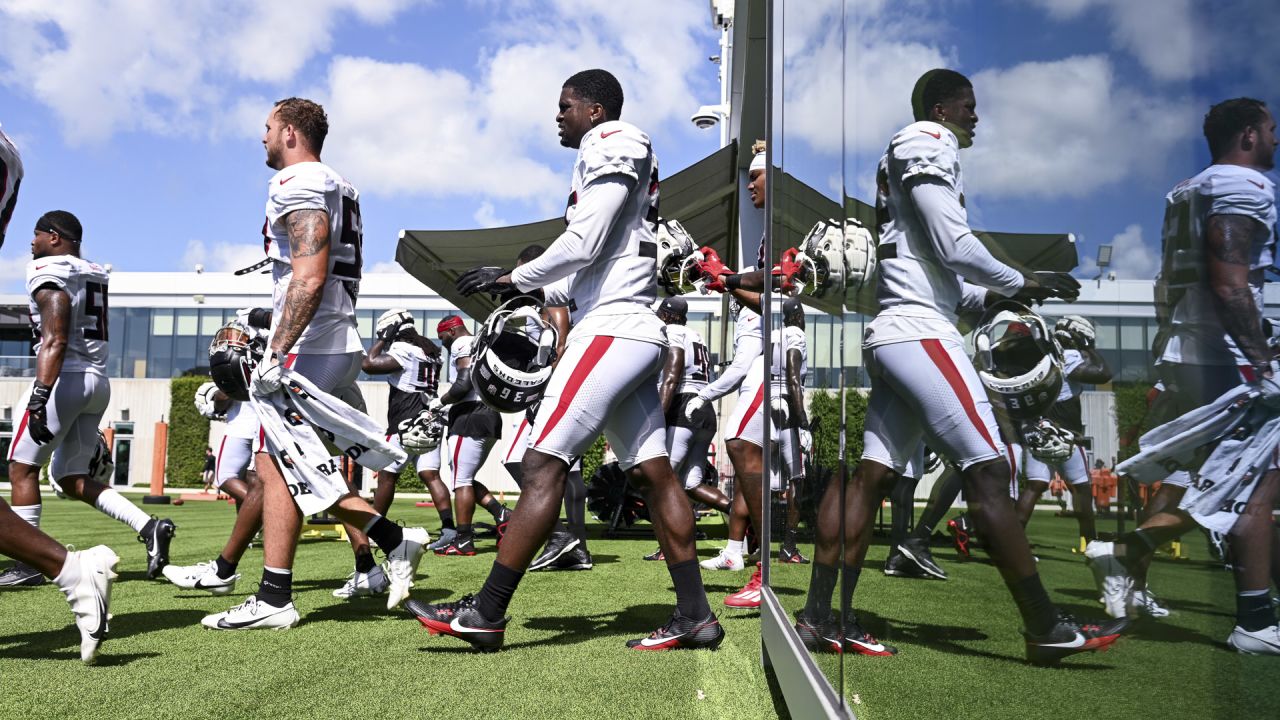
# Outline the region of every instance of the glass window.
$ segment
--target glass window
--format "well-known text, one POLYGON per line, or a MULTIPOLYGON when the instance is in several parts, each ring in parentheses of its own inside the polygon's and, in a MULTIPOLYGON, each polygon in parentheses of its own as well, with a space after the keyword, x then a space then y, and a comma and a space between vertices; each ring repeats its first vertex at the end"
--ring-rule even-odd
POLYGON ((212 337, 224 323, 223 317, 225 312, 221 309, 206 309, 201 311, 200 318, 200 335, 212 337))
POLYGON ((193 336, 198 334, 198 310, 194 309, 183 309, 177 310, 176 327, 177 334, 183 336, 193 336))
POLYGON ((152 324, 151 331, 153 335, 160 336, 170 336, 174 333, 173 310, 169 309, 155 309, 151 311, 152 315, 152 324))

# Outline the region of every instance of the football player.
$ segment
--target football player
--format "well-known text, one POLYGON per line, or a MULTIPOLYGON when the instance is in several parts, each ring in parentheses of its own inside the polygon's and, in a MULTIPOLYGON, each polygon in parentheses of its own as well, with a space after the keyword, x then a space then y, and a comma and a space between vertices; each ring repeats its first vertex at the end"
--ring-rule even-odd
MULTIPOLYGON (((270 337, 265 356, 253 367, 252 392, 265 397, 281 389, 283 365, 360 410, 365 406, 355 383, 364 353, 354 314, 362 268, 359 196, 355 188, 319 158, 329 126, 323 107, 307 99, 289 98, 275 104, 267 117, 263 142, 268 166, 278 172, 269 180, 264 238, 273 276, 273 308, 270 337)), ((258 592, 230 610, 203 618, 205 627, 223 630, 289 628, 301 619, 292 601, 292 565, 303 518, 277 461, 265 446, 258 449, 253 463, 264 488, 264 569, 258 592)), ((362 529, 387 555, 385 571, 390 581, 388 609, 396 607, 408 594, 420 559, 429 539, 424 528, 402 528, 377 512, 355 492, 340 497, 330 509, 340 520, 362 529)))
MULTIPOLYGON (((1280 406, 1280 384, 1262 320, 1264 272, 1274 261, 1277 219, 1274 182, 1264 173, 1273 168, 1277 143, 1276 120, 1263 101, 1240 97, 1216 104, 1206 115, 1203 128, 1213 163, 1195 176, 1178 184, 1166 197, 1161 283, 1172 305, 1171 326, 1160 362, 1171 418, 1205 405, 1244 382, 1257 388, 1267 406, 1280 406)), ((1213 521, 1228 532, 1237 592, 1235 625, 1227 643, 1242 654, 1280 654, 1280 629, 1270 595, 1274 533, 1272 510, 1280 483, 1280 470, 1273 465, 1257 482, 1251 483, 1213 521)), ((1167 477, 1145 510, 1147 517, 1138 528, 1112 543, 1096 543, 1090 557, 1102 582, 1108 614, 1124 616, 1129 609, 1142 610, 1146 571, 1156 548, 1193 527, 1193 520, 1179 507, 1213 483, 1201 483, 1195 466, 1167 477)))
POLYGON ((501 416, 481 402, 471 376, 475 338, 459 315, 448 315, 437 324, 437 336, 450 354, 455 378, 443 397, 430 399, 428 407, 435 412, 448 406, 449 456, 453 471, 454 505, 456 509, 457 535, 453 542, 433 550, 438 555, 472 556, 476 554, 472 521, 477 503, 493 516, 500 546, 509 526, 511 511, 499 502, 483 484, 475 480, 475 475, 483 465, 494 444, 501 436, 501 416))
POLYGON ((465 295, 481 292, 530 291, 569 276, 569 305, 573 325, 564 355, 554 369, 534 423, 535 437, 523 460, 524 487, 508 534, 480 594, 449 603, 429 604, 414 601, 410 609, 429 630, 459 637, 479 648, 500 649, 507 624, 506 610, 528 564, 555 523, 569 465, 604 432, 624 469, 631 470, 645 498, 676 592, 676 609, 668 623, 647 637, 627 642, 636 650, 718 647, 724 632, 709 607, 696 560, 693 517, 665 450, 666 430, 658 397, 657 381, 666 347, 662 324, 651 308, 656 299, 658 167, 648 136, 634 126, 619 120, 624 96, 616 79, 604 70, 587 70, 569 77, 561 91, 557 119, 561 144, 577 150, 565 230, 539 258, 509 272, 500 268, 475 268, 460 276, 457 289, 465 295))
POLYGON ((812 451, 812 437, 804 404, 804 385, 807 374, 807 348, 804 307, 797 298, 788 298, 783 304, 782 315, 783 327, 772 332, 773 357, 770 370, 772 387, 773 431, 776 436, 779 460, 773 472, 779 476, 773 482, 773 491, 785 493, 787 500, 786 528, 777 559, 782 563, 805 564, 811 562, 801 554, 797 546, 797 528, 799 517, 799 487, 805 476, 803 457, 812 451))
POLYGON ((0 129, 0 247, 3 246, 8 226, 15 208, 23 175, 23 167, 20 154, 11 139, 0 129))
MULTIPOLYGON (((27 295, 36 340, 36 376, 22 404, 23 410, 8 456, 13 510, 35 527, 39 527, 42 506, 39 488, 40 469, 49 464, 49 476, 68 496, 79 499, 131 528, 146 545, 148 561, 147 578, 155 578, 168 562, 170 544, 176 525, 169 519, 153 519, 116 490, 90 476, 90 463, 99 444, 99 427, 112 393, 106 371, 108 352, 108 274, 101 266, 81 258, 82 224, 72 213, 56 210, 43 214, 36 224, 31 245, 33 260, 27 265, 27 295)), ((42 585, 45 577, 38 570, 18 562, 0 577, 0 585, 42 585)))

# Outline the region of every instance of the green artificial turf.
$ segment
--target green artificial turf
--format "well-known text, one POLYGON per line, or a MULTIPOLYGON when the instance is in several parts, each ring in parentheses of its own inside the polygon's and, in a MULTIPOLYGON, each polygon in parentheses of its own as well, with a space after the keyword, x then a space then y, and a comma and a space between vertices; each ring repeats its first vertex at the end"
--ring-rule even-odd
MULTIPOLYGON (((105 542, 121 555, 121 576, 113 597, 111 633, 98 667, 84 667, 77 660, 78 637, 62 596, 52 586, 0 591, 0 681, 6 689, 4 718, 468 717, 532 718, 766 718, 777 713, 759 662, 758 614, 721 611, 728 637, 718 652, 638 653, 625 650, 623 641, 646 634, 665 621, 673 595, 663 565, 639 559, 653 548, 652 539, 592 540, 597 567, 592 572, 529 575, 515 598, 506 652, 487 655, 471 653, 456 639, 430 636, 403 612, 387 613, 381 599, 344 602, 329 596, 350 570, 350 551, 332 540, 307 540, 299 548, 295 589, 304 624, 287 632, 216 633, 199 627, 201 616, 228 608, 253 589, 260 569, 260 549, 248 551, 236 595, 218 598, 143 579, 144 550, 125 527, 74 501, 46 500, 44 528, 77 548, 105 542)), ((887 578, 878 571, 887 550, 881 539, 872 547, 855 602, 866 627, 902 652, 896 658, 846 657, 843 689, 859 718, 1242 718, 1275 716, 1271 693, 1280 677, 1280 659, 1239 657, 1223 644, 1234 622, 1231 575, 1209 563, 1200 535, 1188 537, 1189 562, 1157 561, 1151 575, 1153 588, 1175 613, 1165 620, 1144 622, 1111 652, 1075 658, 1052 670, 1023 664, 1019 620, 995 569, 983 561, 959 564, 950 548, 934 548, 952 579, 947 582, 887 578)), ((1042 576, 1054 599, 1079 617, 1102 617, 1090 575, 1081 558, 1070 553, 1076 523, 1039 511, 1030 526, 1042 576)), ((223 503, 193 502, 168 510, 179 526, 172 559, 182 565, 215 557, 231 524, 232 510, 223 503)), ((425 558, 415 597, 450 599, 479 588, 493 557, 492 540, 482 540, 477 558, 425 558)), ((809 566, 775 566, 779 595, 786 608, 801 606, 809 566)), ((747 573, 704 573, 714 606, 747 579, 747 573)), ((391 514, 409 523, 438 524, 433 511, 401 502, 391 514)), ((824 655, 819 664, 838 681, 839 659, 824 655)), ((701 555, 710 556, 719 541, 701 543, 701 555)), ((702 522, 714 536, 723 532, 714 522, 702 522)))

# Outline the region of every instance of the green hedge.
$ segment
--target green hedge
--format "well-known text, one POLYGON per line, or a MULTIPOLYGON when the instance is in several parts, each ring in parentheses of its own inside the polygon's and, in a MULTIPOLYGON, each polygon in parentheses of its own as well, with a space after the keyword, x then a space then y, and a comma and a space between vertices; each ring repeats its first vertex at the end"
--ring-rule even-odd
POLYGON ((582 469, 584 481, 589 481, 594 475, 596 471, 603 463, 605 444, 605 439, 601 435, 583 455, 582 465, 582 469))
MULTIPOLYGON (((809 414, 811 425, 816 424, 817 430, 814 434, 815 459, 818 465, 835 471, 838 467, 840 414, 838 391, 817 391, 810 396, 809 414)), ((846 434, 846 455, 849 471, 853 469, 861 455, 863 447, 863 430, 867 405, 865 394, 856 390, 846 390, 847 429, 846 434)))
POLYGON ((1117 427, 1120 442, 1117 461, 1122 461, 1137 453, 1137 438, 1151 428, 1147 413, 1147 395, 1153 386, 1145 383, 1114 383, 1113 388, 1115 399, 1117 427))
POLYGON ((196 411, 193 400, 195 392, 202 383, 209 381, 209 377, 201 375, 190 375, 171 379, 171 395, 166 473, 167 485, 175 487, 199 487, 203 485, 202 476, 205 459, 205 450, 208 446, 210 421, 196 411))

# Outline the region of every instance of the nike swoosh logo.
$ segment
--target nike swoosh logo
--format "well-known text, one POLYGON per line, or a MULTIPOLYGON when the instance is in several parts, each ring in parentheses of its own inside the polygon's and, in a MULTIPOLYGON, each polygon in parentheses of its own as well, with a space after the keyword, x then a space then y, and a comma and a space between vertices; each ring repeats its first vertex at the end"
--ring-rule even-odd
POLYGON ((1260 189, 1265 189, 1265 188, 1263 184, 1256 181, 1254 181, 1250 179, 1249 182, 1254 185, 1260 189))
POLYGON ((1078 648, 1084 646, 1087 641, 1083 634, 1077 632, 1072 641, 1060 643, 1038 643, 1041 647, 1074 648, 1078 648))
POLYGON ((97 597, 97 601, 99 618, 99 622, 98 627, 89 635, 94 639, 100 641, 104 640, 108 629, 107 625, 108 621, 107 609, 105 603, 101 597, 97 597))
POLYGON ((256 618, 252 620, 240 622, 234 622, 228 621, 225 617, 218 620, 218 627, 224 629, 238 629, 250 626, 255 624, 265 618, 256 618))
POLYGON ((942 134, 935 132, 931 132, 923 130, 920 130, 920 132, 936 139, 940 139, 942 134))
POLYGON ((279 182, 279 185, 282 186, 288 182, 296 177, 296 175, 285 179, 281 179, 279 182))
POLYGON ((641 645, 645 647, 653 647, 670 643, 684 636, 684 634, 656 638, 648 637, 641 640, 641 645))
POLYGON ((492 629, 486 628, 471 628, 461 624, 456 617, 450 622, 449 627, 457 632, 474 633, 500 633, 505 632, 503 628, 492 629))
POLYGON ((43 267, 47 267, 47 263, 46 265, 41 265, 35 266, 34 270, 39 270, 45 268, 43 267))
POLYGON ((225 583, 222 585, 211 585, 203 583, 203 578, 199 578, 195 583, 193 587, 196 589, 206 589, 224 587, 225 583))
POLYGON ((602 139, 606 138, 621 131, 622 130, 614 130, 612 131, 604 131, 599 135, 602 139))

